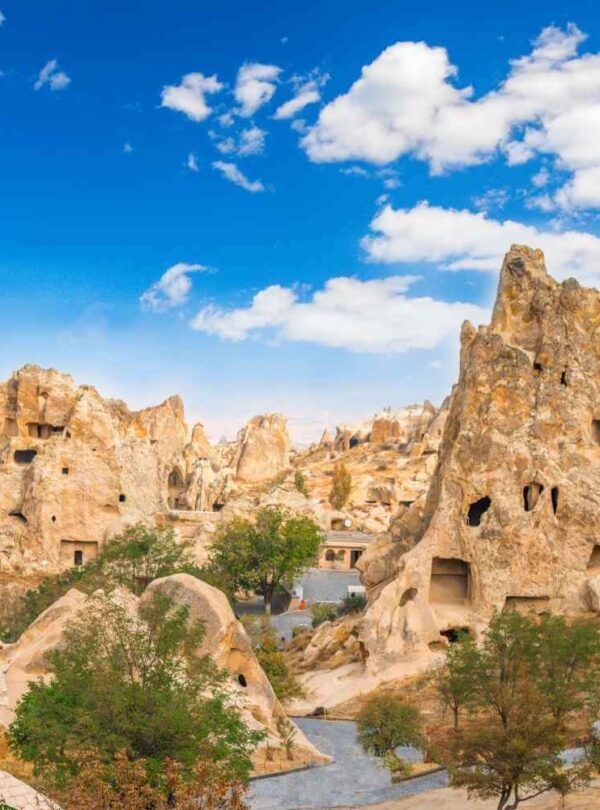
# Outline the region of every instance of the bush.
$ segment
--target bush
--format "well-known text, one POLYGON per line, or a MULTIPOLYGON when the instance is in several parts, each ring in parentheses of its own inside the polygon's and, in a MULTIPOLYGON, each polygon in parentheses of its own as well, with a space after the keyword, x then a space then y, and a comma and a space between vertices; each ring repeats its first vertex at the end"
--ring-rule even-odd
POLYGON ((338 614, 338 609, 336 605, 331 603, 319 603, 311 606, 312 626, 315 628, 327 621, 332 621, 336 619, 338 614))
POLYGON ((355 594, 357 595, 350 595, 345 598, 337 611, 340 616, 354 613, 361 612, 365 609, 367 603, 364 595, 355 594))

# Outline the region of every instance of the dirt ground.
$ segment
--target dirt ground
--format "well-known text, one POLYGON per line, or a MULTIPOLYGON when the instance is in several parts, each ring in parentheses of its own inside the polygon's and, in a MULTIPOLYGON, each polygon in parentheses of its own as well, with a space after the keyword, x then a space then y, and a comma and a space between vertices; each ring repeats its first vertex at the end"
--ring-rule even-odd
MULTIPOLYGON (((404 799, 397 799, 379 804, 370 804, 353 810, 496 810, 498 803, 494 800, 480 801, 476 799, 468 799, 465 790, 453 790, 449 788, 442 788, 438 790, 432 790, 419 796, 409 796, 404 799)), ((521 806, 530 810, 600 810, 600 779, 595 779, 587 790, 579 790, 564 799, 554 793, 549 793, 527 802, 521 806)), ((337 808, 334 810, 350 810, 350 808, 337 808)))
MULTIPOLYGON (((496 810, 497 804, 496 800, 469 800, 465 791, 445 788, 431 791, 424 794, 366 806, 353 810, 496 810)), ((530 810, 600 810, 600 778, 592 783, 588 789, 578 791, 563 799, 555 794, 547 794, 526 802, 521 806, 530 810)), ((350 810, 348 807, 339 810, 350 810)))

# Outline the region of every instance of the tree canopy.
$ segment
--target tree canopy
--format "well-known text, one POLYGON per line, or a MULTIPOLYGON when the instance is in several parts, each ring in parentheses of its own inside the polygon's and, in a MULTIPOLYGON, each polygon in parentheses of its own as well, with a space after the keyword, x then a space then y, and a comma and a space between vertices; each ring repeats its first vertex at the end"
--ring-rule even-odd
POLYGON ((216 578, 227 582, 232 590, 258 590, 263 594, 266 611, 270 612, 274 593, 280 585, 291 585, 296 578, 317 562, 323 539, 320 529, 314 521, 304 515, 293 515, 289 510, 268 505, 258 510, 254 521, 241 518, 235 518, 221 527, 210 549, 208 569, 216 578))
POLYGON ((188 606, 175 606, 166 596, 157 594, 152 601, 141 607, 137 616, 105 596, 94 596, 81 616, 65 629, 63 646, 51 654, 52 681, 33 683, 17 707, 16 717, 8 732, 10 746, 20 758, 32 763, 36 771, 50 776, 55 783, 65 785, 78 776, 78 758, 94 753, 110 780, 118 756, 123 752, 129 760, 143 763, 149 784, 161 790, 169 763, 176 763, 183 778, 193 778, 198 762, 213 764, 230 785, 247 782, 251 765, 250 754, 263 735, 248 730, 223 688, 225 673, 218 671, 211 658, 196 654, 204 632, 202 624, 190 621, 188 606))
POLYGON ((513 810, 523 802, 552 789, 563 795, 586 783, 591 778, 588 763, 583 760, 567 766, 561 756, 570 741, 569 720, 575 712, 589 710, 588 721, 590 727, 597 708, 598 680, 600 673, 600 630, 584 620, 570 622, 559 616, 523 616, 516 612, 505 612, 493 617, 481 647, 464 638, 450 648, 445 665, 436 671, 434 677, 442 703, 454 711, 455 733, 444 754, 453 786, 465 786, 469 792, 482 798, 498 798, 498 810, 513 810), (466 721, 459 726, 458 717, 462 710, 466 721))

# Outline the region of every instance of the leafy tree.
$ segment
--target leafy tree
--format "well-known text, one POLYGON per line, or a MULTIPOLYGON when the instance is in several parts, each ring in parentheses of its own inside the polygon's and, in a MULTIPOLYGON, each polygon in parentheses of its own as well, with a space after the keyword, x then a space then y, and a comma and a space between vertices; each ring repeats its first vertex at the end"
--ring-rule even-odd
POLYGON ((14 641, 41 613, 73 587, 89 594, 100 588, 111 589, 118 585, 138 594, 155 578, 183 572, 190 573, 207 580, 206 572, 193 566, 192 542, 180 542, 171 528, 152 528, 140 523, 126 529, 123 533, 112 538, 95 559, 81 566, 71 568, 60 574, 47 577, 37 588, 29 590, 15 608, 8 624, 0 628, 0 638, 5 641, 14 641))
POLYGON ((126 608, 101 595, 93 597, 89 609, 65 629, 63 648, 51 653, 52 682, 34 682, 17 707, 15 719, 8 731, 9 744, 21 759, 33 763, 36 772, 46 774, 58 785, 68 785, 78 774, 78 757, 95 751, 109 779, 120 752, 125 752, 129 760, 143 762, 149 785, 164 791, 167 763, 174 761, 185 779, 193 779, 198 763, 213 763, 221 775, 232 785, 247 781, 251 765, 250 754, 262 736, 247 729, 222 687, 227 674, 219 671, 209 657, 196 654, 204 632, 202 624, 190 621, 188 606, 174 606, 169 598, 159 594, 133 617, 126 608))
POLYGON ((498 798, 498 810, 513 810, 523 802, 553 789, 563 795, 590 781, 589 765, 582 761, 566 767, 560 753, 568 746, 569 736, 566 722, 570 714, 588 702, 595 686, 587 671, 598 672, 598 631, 590 625, 553 618, 536 619, 511 612, 496 615, 491 622, 482 647, 463 647, 462 651, 451 650, 446 665, 448 675, 437 681, 442 700, 449 703, 457 698, 468 714, 470 722, 453 738, 446 755, 453 786, 464 786, 472 794, 485 798, 498 798), (461 675, 465 675, 464 690, 457 685, 461 675))
POLYGON ((389 694, 379 694, 368 699, 359 712, 357 718, 357 739, 365 752, 381 758, 392 773, 394 780, 410 773, 410 765, 398 755, 397 749, 402 746, 410 746, 422 750, 426 747, 425 738, 422 731, 423 721, 421 713, 416 706, 407 703, 399 697, 389 694))
POLYGON ((329 501, 333 508, 337 510, 341 510, 347 501, 350 495, 352 487, 352 478, 344 463, 342 462, 334 465, 332 485, 329 496, 329 501))
POLYGON ((294 516, 287 510, 279 507, 267 506, 258 510, 255 521, 237 518, 222 526, 210 550, 208 570, 228 583, 232 590, 259 590, 263 595, 266 612, 270 613, 274 593, 280 585, 291 585, 296 578, 317 562, 323 538, 317 524, 306 516, 294 516))
POLYGON ((126 529, 122 534, 113 538, 99 556, 96 567, 109 581, 127 588, 134 593, 141 594, 153 580, 179 572, 189 571, 194 568, 192 552, 193 542, 182 542, 177 539, 172 528, 168 527, 150 528, 140 523, 126 529))
POLYGON ((453 724, 455 733, 459 730, 459 714, 462 709, 475 700, 474 693, 474 678, 478 659, 476 646, 466 633, 457 642, 450 645, 447 652, 445 661, 434 669, 432 677, 442 705, 451 710, 453 717, 453 724))
POLYGON ((295 474, 294 479, 294 483, 296 488, 300 493, 306 497, 310 496, 307 489, 306 479, 305 475, 299 470, 295 474))

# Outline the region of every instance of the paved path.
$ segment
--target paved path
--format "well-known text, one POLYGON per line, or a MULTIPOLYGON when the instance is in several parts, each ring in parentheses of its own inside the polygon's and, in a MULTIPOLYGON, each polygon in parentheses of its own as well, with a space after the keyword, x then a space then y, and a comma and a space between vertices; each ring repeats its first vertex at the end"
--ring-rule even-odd
POLYGON ((396 785, 391 785, 389 774, 376 759, 363 753, 355 738, 355 723, 348 721, 324 721, 311 718, 299 718, 294 720, 321 751, 334 756, 335 762, 329 765, 308 770, 254 781, 251 788, 251 810, 322 810, 339 807, 356 807, 434 789, 446 785, 446 774, 442 772, 396 785))
POLYGON ((359 572, 355 570, 346 572, 320 569, 311 569, 296 582, 296 587, 301 586, 304 591, 304 598, 308 605, 317 602, 341 602, 347 595, 347 589, 349 585, 360 585, 359 572))

